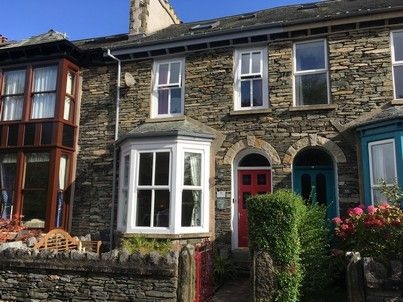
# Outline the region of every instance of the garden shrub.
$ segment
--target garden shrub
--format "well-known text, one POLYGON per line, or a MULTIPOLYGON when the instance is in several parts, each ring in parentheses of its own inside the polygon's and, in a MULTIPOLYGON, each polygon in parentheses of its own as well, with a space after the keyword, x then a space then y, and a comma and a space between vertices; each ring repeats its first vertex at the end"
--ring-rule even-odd
POLYGON ((172 251, 172 242, 168 239, 161 239, 147 238, 141 235, 132 236, 127 238, 122 238, 122 246, 128 250, 132 254, 138 252, 144 255, 149 253, 155 251, 162 255, 165 255, 172 251))
POLYGON ((326 221, 326 208, 323 206, 313 204, 306 207, 306 211, 299 229, 299 233, 301 249, 300 259, 304 277, 303 278, 301 286, 302 301, 313 301, 315 296, 317 298, 318 293, 322 292, 328 287, 330 282, 329 269, 329 230, 326 221))
POLYGON ((272 258, 275 268, 275 280, 277 280, 277 288, 274 294, 276 301, 290 302, 299 300, 299 289, 302 278, 302 272, 300 264, 300 255, 301 249, 298 230, 306 211, 302 198, 291 192, 286 190, 280 190, 271 194, 257 195, 247 200, 247 206, 248 212, 250 247, 252 250, 268 252, 272 258))
POLYGON ((339 248, 344 251, 358 251, 364 257, 373 257, 386 260, 403 260, 403 212, 398 206, 390 205, 386 203, 376 206, 369 206, 365 209, 361 207, 357 207, 349 210, 346 218, 336 217, 333 221, 335 225, 335 233, 338 239, 339 248))

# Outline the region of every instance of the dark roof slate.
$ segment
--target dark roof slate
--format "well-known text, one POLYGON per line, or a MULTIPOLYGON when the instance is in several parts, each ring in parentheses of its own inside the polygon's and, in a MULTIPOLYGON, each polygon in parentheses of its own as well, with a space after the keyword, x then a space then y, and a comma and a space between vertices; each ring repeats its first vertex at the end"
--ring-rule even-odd
POLYGON ((369 125, 397 119, 403 119, 403 106, 392 106, 385 109, 379 109, 371 115, 350 124, 348 128, 350 129, 353 128, 357 128, 364 127, 369 125))
POLYGON ((128 39, 113 44, 113 48, 120 48, 167 42, 179 40, 193 39, 222 34, 266 28, 281 28, 289 25, 320 22, 342 18, 403 10, 403 0, 331 0, 305 4, 300 4, 278 7, 245 14, 195 22, 185 23, 172 25, 166 28, 147 36, 138 36, 134 39, 128 39), (210 27, 192 30, 193 27, 199 24, 210 24, 214 25, 210 27))
POLYGON ((131 131, 120 140, 120 142, 132 138, 146 138, 150 137, 154 138, 159 137, 168 137, 183 136, 187 137, 208 139, 212 140, 215 138, 215 134, 214 130, 208 128, 210 127, 202 126, 197 122, 189 118, 184 118, 186 119, 171 121, 147 122, 142 124, 137 127, 131 131))
POLYGON ((20 47, 37 45, 52 42, 66 40, 67 42, 67 38, 66 35, 55 31, 51 29, 48 32, 35 36, 19 41, 15 42, 11 41, 7 44, 3 46, 0 47, 0 49, 7 49, 20 47))

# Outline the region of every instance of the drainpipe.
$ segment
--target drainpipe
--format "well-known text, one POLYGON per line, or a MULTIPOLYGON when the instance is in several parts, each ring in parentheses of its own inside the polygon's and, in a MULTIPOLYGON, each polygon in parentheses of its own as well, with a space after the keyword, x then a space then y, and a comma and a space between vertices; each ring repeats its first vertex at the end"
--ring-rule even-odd
POLYGON ((113 147, 113 163, 112 198, 111 212, 110 223, 110 250, 112 250, 113 242, 113 231, 115 210, 116 195, 116 191, 117 169, 117 144, 119 128, 119 122, 120 100, 120 96, 121 74, 121 61, 117 58, 111 54, 110 49, 107 49, 107 53, 106 55, 116 61, 117 61, 117 73, 116 102, 115 130, 114 142, 113 147))

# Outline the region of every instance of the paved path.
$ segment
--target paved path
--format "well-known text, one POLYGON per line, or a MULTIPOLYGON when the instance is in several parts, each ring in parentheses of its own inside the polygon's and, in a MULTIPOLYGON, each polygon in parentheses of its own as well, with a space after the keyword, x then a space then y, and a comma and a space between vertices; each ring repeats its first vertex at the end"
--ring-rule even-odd
POLYGON ((251 288, 250 281, 248 277, 239 277, 239 279, 232 280, 228 281, 222 286, 218 290, 210 301, 211 302, 247 302, 251 301, 251 288))

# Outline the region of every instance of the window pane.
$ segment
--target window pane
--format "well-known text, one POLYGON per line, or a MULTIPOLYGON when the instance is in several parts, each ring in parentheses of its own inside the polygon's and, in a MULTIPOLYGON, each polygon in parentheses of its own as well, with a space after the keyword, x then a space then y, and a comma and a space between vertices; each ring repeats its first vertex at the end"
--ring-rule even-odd
POLYGON ((57 228, 62 226, 63 218, 63 211, 66 195, 65 197, 66 193, 65 190, 67 185, 68 169, 68 156, 64 155, 62 155, 60 159, 59 173, 58 184, 58 189, 56 198, 57 202, 57 206, 55 216, 56 224, 57 228))
POLYGON ((63 129, 62 142, 63 146, 70 147, 70 148, 74 147, 74 127, 73 127, 69 125, 63 125, 63 129))
POLYGON ((122 223, 123 225, 127 225, 128 206, 128 190, 123 190, 122 194, 123 202, 123 207, 121 211, 122 215, 122 223))
POLYGON ((173 88, 169 91, 171 91, 171 106, 170 110, 172 114, 179 113, 181 112, 181 88, 173 88))
MULTIPOLYGON (((41 144, 46 145, 51 144, 52 142, 53 128, 53 124, 51 123, 43 123, 42 126, 41 140, 41 144)), ((64 135, 63 137, 63 145, 66 145, 66 143, 64 140, 64 135)), ((65 134, 64 132, 63 134, 65 134)))
POLYGON ((8 154, 0 156, 0 187, 1 191, 0 199, 3 205, 3 210, 0 214, 0 218, 5 219, 10 219, 11 215, 11 210, 13 206, 13 200, 15 183, 17 166, 17 158, 16 154, 8 154))
POLYGON ((241 81, 241 107, 250 107, 251 105, 250 96, 251 88, 251 84, 249 80, 245 80, 247 81, 241 81))
POLYGON ((184 227, 197 226, 201 226, 201 197, 202 195, 200 190, 183 190, 182 195, 182 210, 181 225, 184 227))
POLYGON ((180 65, 182 65, 178 62, 176 62, 169 65, 171 66, 170 75, 170 79, 169 83, 172 84, 181 82, 180 81, 180 65))
POLYGON ((316 74, 302 75, 296 76, 295 82, 296 86, 296 95, 297 105, 328 104, 327 87, 327 77, 326 73, 319 73, 321 74, 316 74))
POLYGON ((137 209, 136 222, 136 226, 145 226, 149 227, 151 222, 151 195, 152 191, 150 190, 140 190, 138 191, 137 202, 137 209))
POLYGON ((394 32, 393 35, 393 41, 394 53, 395 61, 403 61, 403 32, 394 32))
POLYGON ((33 98, 33 106, 32 111, 31 118, 35 119, 40 118, 50 118, 54 117, 55 103, 56 94, 54 93, 41 93, 39 94, 35 94, 33 98))
POLYGON ((63 118, 66 120, 72 120, 72 116, 71 114, 73 107, 73 101, 69 98, 71 97, 66 97, 65 100, 64 105, 63 118))
POLYGON ((262 80, 260 79, 256 79, 254 80, 253 81, 253 106, 262 106, 263 104, 263 99, 262 84, 262 80))
POLYGON ((241 74, 249 74, 250 72, 250 55, 249 53, 245 53, 241 55, 241 74))
POLYGON ((123 185, 124 187, 128 187, 129 183, 129 179, 130 163, 130 158, 127 154, 124 158, 124 166, 123 185))
POLYGON ((167 114, 168 112, 168 102, 170 90, 168 89, 162 89, 158 91, 158 114, 167 114))
POLYGON ((46 206, 48 198, 47 194, 49 177, 49 153, 32 153, 27 155, 26 169, 25 174, 24 189, 23 212, 23 223, 28 226, 33 227, 43 227, 46 215, 46 206))
POLYGON ((32 153, 27 155, 27 163, 26 167, 24 187, 26 189, 31 188, 35 188, 44 189, 48 187, 49 159, 49 153, 32 153))
POLYGON ((141 153, 139 159, 139 179, 138 184, 141 185, 152 185, 152 177, 153 157, 153 153, 141 153))
POLYGON ((253 53, 252 54, 252 73, 261 73, 261 64, 260 66, 261 60, 261 53, 259 52, 255 52, 253 53))
POLYGON ((7 146, 17 146, 18 140, 19 125, 10 125, 9 128, 8 135, 8 139, 7 146))
POLYGON ((46 212, 47 192, 46 190, 30 190, 24 192, 23 216, 22 221, 25 226, 35 228, 43 228, 45 225, 46 212))
POLYGON ((191 153, 185 152, 184 163, 184 185, 195 186, 200 186, 201 184, 201 154, 199 153, 191 153))
POLYGON ((169 190, 156 190, 155 193, 155 200, 154 205, 155 203, 154 214, 154 226, 161 227, 169 227, 169 213, 170 197, 169 190))
POLYGON ((156 154, 155 177, 155 185, 169 185, 169 166, 170 156, 169 152, 160 152, 156 154))
POLYGON ((169 64, 159 64, 158 82, 158 84, 167 84, 168 82, 168 76, 169 64))
POLYGON ((24 145, 33 145, 34 143, 35 135, 35 131, 36 129, 35 124, 26 124, 25 126, 24 141, 24 145))
POLYGON ((385 180, 388 183, 392 183, 396 176, 395 164, 394 151, 394 146, 393 142, 386 142, 388 143, 377 144, 371 146, 371 151, 372 173, 372 184, 376 184, 381 179, 385 180))
POLYGON ((315 41, 317 42, 304 43, 296 44, 296 67, 297 71, 310 70, 324 69, 325 67, 324 41, 315 41))
POLYGON ((2 118, 3 121, 14 120, 21 120, 22 116, 24 97, 22 96, 12 96, 8 97, 4 97, 4 105, 3 109, 2 118))
POLYGON ((395 66, 394 69, 394 78, 395 92, 395 96, 398 100, 399 99, 403 98, 403 66, 395 66))
POLYGON ((75 80, 75 74, 73 72, 69 71, 67 74, 66 91, 67 94, 72 95, 74 94, 74 90, 75 88, 74 84, 75 80))
POLYGON ((15 70, 13 71, 8 71, 4 73, 4 95, 22 94, 24 93, 25 81, 25 70, 15 70))
POLYGON ((57 76, 57 66, 52 66, 48 67, 34 68, 34 75, 33 92, 43 92, 52 91, 56 90, 57 76))

